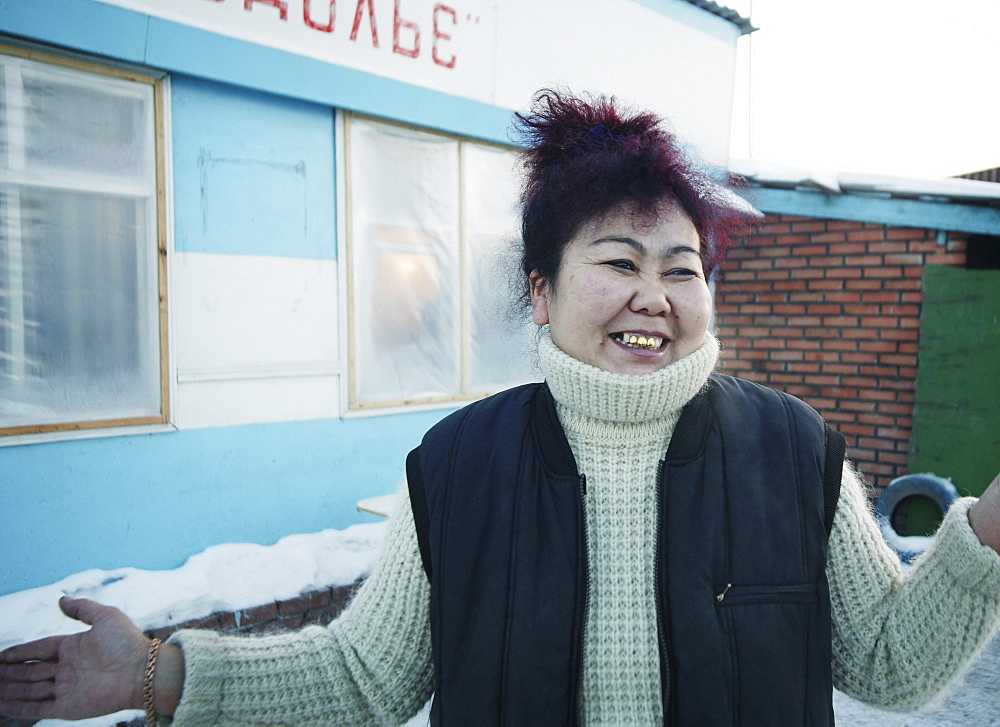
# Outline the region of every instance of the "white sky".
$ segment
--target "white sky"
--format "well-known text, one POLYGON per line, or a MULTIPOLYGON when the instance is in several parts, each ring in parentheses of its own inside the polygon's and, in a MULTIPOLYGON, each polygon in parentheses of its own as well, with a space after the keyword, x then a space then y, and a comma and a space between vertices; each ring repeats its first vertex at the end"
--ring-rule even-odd
POLYGON ((1000 166, 1000 102, 997 46, 1000 30, 1000 0, 842 0, 833 3, 816 0, 732 0, 726 4, 748 15, 760 30, 741 39, 731 155, 815 168, 837 168, 912 176, 940 177, 1000 166))

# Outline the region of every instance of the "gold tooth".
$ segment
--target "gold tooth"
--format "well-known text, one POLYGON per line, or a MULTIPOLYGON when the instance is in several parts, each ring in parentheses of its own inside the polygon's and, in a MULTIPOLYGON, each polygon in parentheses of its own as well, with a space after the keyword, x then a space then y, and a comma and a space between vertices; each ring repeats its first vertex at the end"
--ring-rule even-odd
POLYGON ((622 342, 627 344, 641 346, 654 351, 662 342, 662 338, 658 343, 655 337, 647 337, 642 335, 626 333, 623 333, 621 338, 622 342))

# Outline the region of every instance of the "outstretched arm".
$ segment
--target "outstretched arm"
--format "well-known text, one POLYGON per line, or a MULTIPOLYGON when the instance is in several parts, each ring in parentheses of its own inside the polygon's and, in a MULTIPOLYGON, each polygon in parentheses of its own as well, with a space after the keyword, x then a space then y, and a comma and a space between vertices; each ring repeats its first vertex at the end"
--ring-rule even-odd
POLYGON ((251 638, 227 637, 203 630, 182 630, 172 635, 167 645, 180 645, 184 652, 186 680, 182 701, 173 713, 174 727, 215 724, 325 724, 348 725, 401 724, 417 712, 431 694, 433 681, 429 616, 429 584, 421 563, 413 519, 404 489, 400 510, 390 521, 383 549, 373 572, 343 614, 326 628, 310 626, 294 633, 251 638))
MULTIPOLYGON (((969 663, 1000 625, 1000 557, 985 544, 985 535, 973 531, 971 510, 979 506, 970 497, 956 501, 939 529, 933 545, 905 575, 896 556, 885 544, 858 479, 849 466, 845 466, 841 497, 830 538, 827 570, 833 610, 834 682, 838 688, 863 701, 897 710, 915 710, 934 698, 969 663)), ((996 481, 989 492, 992 499, 997 495, 996 481)), ((986 509, 986 523, 992 522, 986 509)))
MULTIPOLYGON (((141 709, 143 705, 142 688, 150 640, 118 609, 87 600, 63 597, 59 606, 67 616, 91 625, 91 630, 76 634, 50 637, 0 651, 0 713, 27 719, 57 718, 74 720, 112 713, 125 709, 141 709)), ((158 711, 169 715, 178 702, 183 682, 183 656, 179 648, 171 646, 160 650, 154 688, 158 711)))
MULTIPOLYGON (((347 610, 327 628, 307 627, 296 633, 255 638, 226 637, 207 631, 181 630, 160 648, 154 685, 154 704, 159 715, 173 715, 175 725, 227 723, 383 724, 405 721, 427 700, 433 688, 429 620, 429 584, 421 564, 412 515, 404 492, 399 514, 392 519, 378 565, 347 610)), ((51 718, 77 719, 143 707, 141 692, 150 640, 116 609, 85 600, 63 599, 60 604, 66 613, 94 627, 85 633, 44 639, 0 652, 0 714, 32 719, 51 718)))

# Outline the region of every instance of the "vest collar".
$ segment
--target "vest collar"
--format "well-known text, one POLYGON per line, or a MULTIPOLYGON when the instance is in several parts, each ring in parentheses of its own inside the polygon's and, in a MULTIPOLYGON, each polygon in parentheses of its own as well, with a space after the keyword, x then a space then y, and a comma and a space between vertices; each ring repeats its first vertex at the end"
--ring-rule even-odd
POLYGON ((579 477, 576 462, 558 417, 554 398, 546 382, 538 385, 532 404, 532 419, 534 432, 545 468, 559 476, 579 477))
POLYGON ((710 393, 718 375, 712 374, 705 385, 684 407, 673 433, 667 452, 666 459, 671 463, 680 463, 692 460, 699 456, 704 449, 710 420, 711 408, 710 393))

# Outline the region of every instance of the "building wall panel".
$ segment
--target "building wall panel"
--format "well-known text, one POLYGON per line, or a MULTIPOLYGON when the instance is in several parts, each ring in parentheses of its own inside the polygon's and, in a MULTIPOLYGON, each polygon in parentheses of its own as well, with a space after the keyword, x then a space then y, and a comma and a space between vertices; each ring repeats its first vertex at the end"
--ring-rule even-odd
POLYGON ((175 423, 180 428, 297 420, 339 416, 338 291, 336 262, 260 256, 177 253, 172 270, 173 326, 177 377, 175 423))

